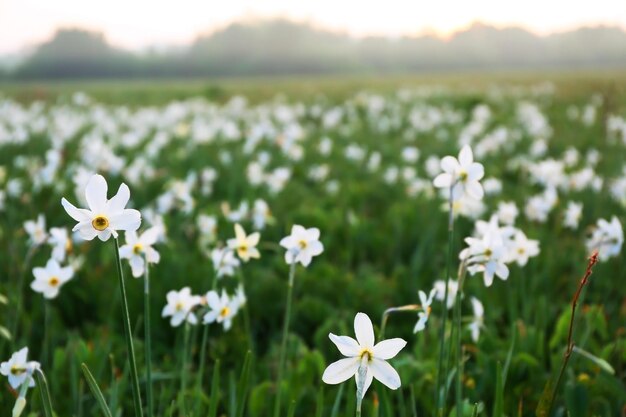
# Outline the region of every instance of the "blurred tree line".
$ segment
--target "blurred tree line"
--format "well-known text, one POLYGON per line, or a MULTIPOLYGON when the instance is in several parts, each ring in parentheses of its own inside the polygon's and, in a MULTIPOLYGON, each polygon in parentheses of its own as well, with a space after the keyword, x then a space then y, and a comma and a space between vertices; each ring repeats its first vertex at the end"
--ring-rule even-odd
POLYGON ((273 20, 250 23, 235 23, 213 34, 199 37, 186 48, 158 52, 134 53, 116 48, 108 44, 102 34, 74 29, 60 29, 50 41, 41 45, 16 68, 0 73, 0 77, 19 79, 32 79, 227 76, 363 73, 407 73, 425 71, 443 71, 497 69, 596 68, 617 68, 626 66, 626 32, 616 27, 601 27, 587 28, 541 37, 519 28, 499 29, 481 24, 475 24, 446 40, 433 36, 407 37, 392 39, 377 37, 355 39, 346 35, 316 29, 310 26, 283 20, 273 20))

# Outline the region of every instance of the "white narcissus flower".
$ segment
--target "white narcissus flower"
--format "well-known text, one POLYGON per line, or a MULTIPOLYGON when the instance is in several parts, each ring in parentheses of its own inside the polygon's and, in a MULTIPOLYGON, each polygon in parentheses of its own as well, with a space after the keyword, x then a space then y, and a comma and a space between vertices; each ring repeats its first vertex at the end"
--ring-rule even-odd
POLYGON ((235 224, 235 233, 236 237, 227 241, 228 248, 235 250, 240 259, 247 263, 252 258, 256 259, 260 258, 260 253, 256 247, 260 239, 260 235, 257 231, 249 235, 246 235, 245 231, 240 224, 235 224))
POLYGON ((433 288, 427 296, 425 292, 419 290, 418 295, 420 300, 421 306, 422 311, 418 313, 418 320, 414 328, 414 333, 424 330, 432 309, 431 306, 434 297, 437 292, 437 288, 433 288))
MULTIPOLYGON (((453 308, 455 303, 457 291, 458 291, 458 282, 453 280, 449 280, 447 285, 448 289, 448 295, 446 307, 449 310, 453 308)), ((442 280, 437 280, 434 284, 435 295, 435 299, 443 303, 445 299, 446 283, 442 280)))
POLYGON ((222 323, 225 331, 229 330, 232 325, 232 320, 236 314, 239 308, 239 304, 237 298, 233 297, 234 298, 229 297, 223 290, 220 297, 216 291, 209 291, 206 295, 206 301, 210 311, 205 314, 203 318, 203 323, 208 324, 213 322, 222 323))
POLYGON ((469 237, 464 240, 470 246, 463 250, 460 256, 467 264, 467 270, 473 275, 478 272, 483 272, 484 283, 487 287, 492 286, 494 275, 504 280, 508 279, 509 270, 505 263, 505 258, 507 254, 501 235, 496 231, 490 231, 480 239, 469 237))
POLYGON ((539 241, 537 240, 528 239, 524 233, 520 230, 517 230, 513 238, 510 242, 509 253, 509 261, 515 261, 520 266, 525 266, 530 258, 538 255, 540 251, 539 248, 539 241))
POLYGON ((216 248, 211 251, 211 258, 213 265, 217 278, 221 278, 223 276, 234 276, 236 268, 240 266, 240 261, 235 256, 233 251, 229 248, 216 248))
POLYGON ((286 249, 285 258, 287 264, 291 264, 300 262, 305 267, 309 265, 313 257, 322 253, 324 249, 323 244, 319 241, 320 233, 319 228, 312 228, 306 229, 300 225, 294 225, 291 230, 291 234, 280 241, 280 245, 286 249))
POLYGON ((343 355, 347 358, 336 361, 327 367, 322 377, 323 381, 328 384, 338 384, 356 376, 357 387, 362 386, 362 396, 364 396, 374 377, 386 386, 394 390, 401 386, 401 381, 397 372, 387 361, 397 355, 407 342, 400 338, 388 339, 375 344, 374 330, 370 319, 365 313, 359 313, 355 316, 354 325, 356 340, 348 336, 338 336, 330 333, 329 337, 343 355), (364 381, 359 380, 359 374, 366 376, 364 381), (358 372, 361 367, 365 367, 365 372, 358 372))
POLYGON ((201 303, 202 300, 200 296, 192 295, 189 287, 185 287, 179 291, 169 291, 166 296, 167 300, 167 304, 162 311, 162 317, 166 317, 171 316, 170 323, 173 327, 178 327, 184 320, 191 324, 197 324, 197 318, 192 309, 201 303))
POLYGON ((614 256, 618 256, 620 254, 624 238, 623 230, 619 219, 614 215, 609 223, 606 219, 599 219, 593 232, 586 244, 589 251, 597 250, 601 261, 605 261, 614 256))
POLYGON ((35 279, 31 284, 31 288, 35 291, 43 294, 44 298, 48 299, 52 299, 57 296, 62 285, 68 281, 73 277, 74 271, 71 266, 63 267, 60 266, 56 259, 52 258, 47 262, 46 267, 37 267, 33 268, 33 274, 35 279))
POLYGON ((564 226, 574 230, 578 229, 579 222, 582 216, 583 204, 578 202, 570 201, 567 206, 564 217, 564 226))
POLYGON ((120 247, 120 258, 124 259, 128 259, 131 267, 133 277, 137 278, 143 275, 145 271, 145 263, 158 263, 160 260, 160 255, 152 246, 158 241, 162 228, 155 226, 143 232, 139 237, 135 231, 127 231, 125 234, 126 240, 126 244, 120 247))
POLYGON ((473 316, 472 320, 468 326, 470 330, 472 339, 475 343, 478 341, 480 335, 480 331, 483 326, 484 318, 484 309, 483 305, 479 300, 472 296, 470 300, 471 301, 473 310, 473 316))
POLYGON ((72 240, 68 233, 67 228, 60 228, 54 227, 50 229, 50 235, 48 239, 48 243, 53 247, 52 252, 52 257, 60 262, 64 262, 66 257, 67 253, 71 251, 73 246, 72 240))
POLYGON ((46 227, 46 221, 44 215, 40 214, 35 221, 31 220, 24 222, 24 228, 29 236, 29 240, 32 245, 37 245, 41 244, 45 242, 47 238, 46 227))
POLYGON ((129 189, 125 184, 121 184, 116 195, 109 200, 107 198, 107 181, 100 175, 93 175, 87 184, 85 191, 85 196, 89 209, 78 209, 63 197, 62 204, 67 213, 78 223, 71 231, 78 231, 81 237, 86 240, 93 240, 96 236, 102 241, 108 240, 112 234, 117 239, 117 230, 136 231, 141 223, 141 216, 139 211, 125 208, 131 195, 129 189))
POLYGON ((30 387, 36 386, 32 375, 35 370, 40 367, 39 362, 33 361, 27 361, 28 349, 29 348, 25 347, 20 350, 12 354, 11 358, 7 361, 0 364, 0 374, 8 377, 9 383, 13 389, 17 390, 22 384, 26 383, 30 387))
POLYGON ((484 175, 484 168, 482 164, 473 161, 473 154, 470 147, 466 145, 460 151, 458 160, 451 156, 445 156, 441 161, 441 167, 443 172, 435 178, 433 183, 436 188, 448 188, 452 187, 452 200, 458 200, 466 193, 473 198, 478 200, 482 199, 484 192, 483 188, 479 181, 484 175))

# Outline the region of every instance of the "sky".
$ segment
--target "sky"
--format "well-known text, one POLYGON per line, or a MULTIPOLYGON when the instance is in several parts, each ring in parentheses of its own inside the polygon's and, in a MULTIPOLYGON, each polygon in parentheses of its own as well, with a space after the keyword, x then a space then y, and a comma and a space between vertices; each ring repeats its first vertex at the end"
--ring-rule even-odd
POLYGON ((180 45, 191 42, 198 34, 206 34, 224 27, 234 21, 262 18, 286 18, 310 23, 316 26, 344 32, 356 36, 381 35, 391 37, 432 33, 446 36, 477 21, 501 27, 513 25, 524 27, 538 34, 546 34, 575 28, 584 25, 617 25, 626 29, 626 0, 528 0, 522 1, 500 0, 293 0, 203 0, 0 0, 0 54, 15 53, 49 39, 58 27, 76 27, 103 32, 107 40, 114 45, 130 49, 138 49, 159 45, 180 45))

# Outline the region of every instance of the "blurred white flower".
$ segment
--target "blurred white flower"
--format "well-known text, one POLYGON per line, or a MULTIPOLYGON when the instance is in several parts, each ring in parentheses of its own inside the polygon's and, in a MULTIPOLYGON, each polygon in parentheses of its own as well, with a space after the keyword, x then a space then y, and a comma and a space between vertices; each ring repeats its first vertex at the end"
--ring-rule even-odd
POLYGON ((0 363, 0 374, 8 377, 9 383, 14 390, 17 390, 22 384, 26 383, 30 387, 35 387, 35 382, 32 376, 35 370, 40 367, 39 362, 33 361, 27 361, 28 352, 28 348, 25 347, 12 354, 10 360, 0 363))
POLYGON ((37 218, 37 220, 29 220, 24 223, 24 228, 29 236, 29 241, 31 245, 39 245, 45 242, 48 236, 46 232, 46 221, 44 215, 40 214, 37 218))
POLYGON ((166 297, 167 303, 162 312, 162 317, 171 317, 170 324, 174 327, 178 327, 184 320, 190 324, 197 324, 197 318, 195 314, 192 310, 196 306, 200 305, 203 297, 192 295, 189 287, 185 287, 179 291, 172 290, 168 292, 166 297))
POLYGON ((57 296, 62 285, 68 281, 73 277, 74 273, 72 266, 61 267, 55 258, 51 258, 47 263, 45 267, 37 267, 33 268, 33 274, 35 279, 31 284, 31 288, 36 292, 42 293, 45 299, 52 299, 57 296))
POLYGON ((312 228, 306 229, 302 226, 298 225, 294 225, 291 230, 291 234, 280 241, 280 245, 286 249, 285 258, 287 264, 291 264, 300 262, 305 267, 309 265, 313 257, 321 254, 324 248, 322 243, 319 241, 320 233, 319 228, 312 228))
POLYGON ((213 265, 217 278, 221 278, 223 276, 234 276, 236 268, 240 266, 240 261, 236 258, 234 253, 232 249, 225 247, 227 248, 216 248, 211 251, 211 258, 213 265))
POLYGON ((473 314, 472 320, 468 326, 470 330, 472 339, 475 342, 477 342, 479 338, 481 329, 484 325, 484 308, 482 303, 475 297, 471 297, 470 300, 472 304, 473 314))
POLYGON ((481 200, 484 194, 483 188, 479 181, 484 175, 484 169, 482 164, 473 161, 473 156, 471 148, 466 145, 460 151, 458 160, 451 156, 444 157, 441 161, 441 167, 443 172, 435 178, 433 183, 436 188, 452 188, 452 200, 459 200, 465 193, 475 199, 481 200))
POLYGON ((504 224, 511 226, 515 224, 515 221, 519 213, 519 210, 514 202, 508 202, 502 201, 498 203, 498 208, 497 215, 500 220, 504 224))
POLYGON ((434 297, 437 292, 437 288, 433 288, 428 295, 424 292, 420 290, 418 294, 420 301, 420 306, 423 311, 418 312, 418 320, 413 330, 414 333, 424 330, 432 309, 431 306, 434 297))
POLYGON ((239 307, 238 299, 234 298, 230 298, 226 292, 223 290, 220 297, 216 291, 209 291, 206 295, 206 301, 210 310, 203 316, 203 323, 208 324, 214 322, 221 323, 225 331, 229 330, 232 324, 232 320, 238 311, 239 307))
POLYGON ((52 252, 52 257, 60 262, 64 261, 68 252, 71 252, 73 244, 71 239, 66 228, 58 228, 54 227, 50 229, 50 235, 47 242, 53 247, 52 252))
POLYGON ((610 223, 604 219, 599 219, 591 236, 586 243, 587 249, 590 251, 597 250, 599 255, 600 260, 605 261, 614 256, 619 256, 624 239, 623 229, 619 220, 616 216, 613 216, 610 223))
POLYGON ((569 201, 565 212, 564 219, 564 226, 573 230, 575 230, 578 228, 579 222, 582 216, 583 204, 578 202, 569 201))
POLYGON ((157 226, 153 226, 143 232, 139 237, 135 231, 127 231, 125 234, 126 244, 119 248, 120 258, 124 259, 128 259, 131 267, 133 277, 137 278, 143 275, 145 270, 145 263, 158 263, 160 260, 160 255, 152 246, 157 243, 161 232, 161 228, 157 226))
POLYGON ((251 259, 256 259, 260 258, 260 253, 256 247, 260 239, 260 235, 257 231, 249 235, 246 235, 245 231, 241 225, 237 223, 234 228, 236 237, 227 241, 227 244, 230 249, 235 250, 238 256, 242 261, 247 262, 251 259))

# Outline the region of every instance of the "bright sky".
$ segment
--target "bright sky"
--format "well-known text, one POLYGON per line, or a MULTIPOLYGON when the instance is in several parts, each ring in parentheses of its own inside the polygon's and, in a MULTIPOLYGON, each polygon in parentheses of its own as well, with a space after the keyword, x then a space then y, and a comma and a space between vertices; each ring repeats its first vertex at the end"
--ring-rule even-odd
POLYGON ((390 36, 419 34, 428 31, 445 35, 479 21, 499 26, 520 25, 541 34, 570 29, 582 25, 611 24, 626 28, 626 0, 529 0, 521 1, 499 0, 244 0, 107 0, 0 0, 0 53, 11 53, 49 38, 58 27, 67 26, 86 28, 104 32, 108 41, 116 45, 134 49, 157 44, 181 44, 191 41, 197 34, 210 32, 239 19, 285 17, 360 36, 373 34, 390 36))

